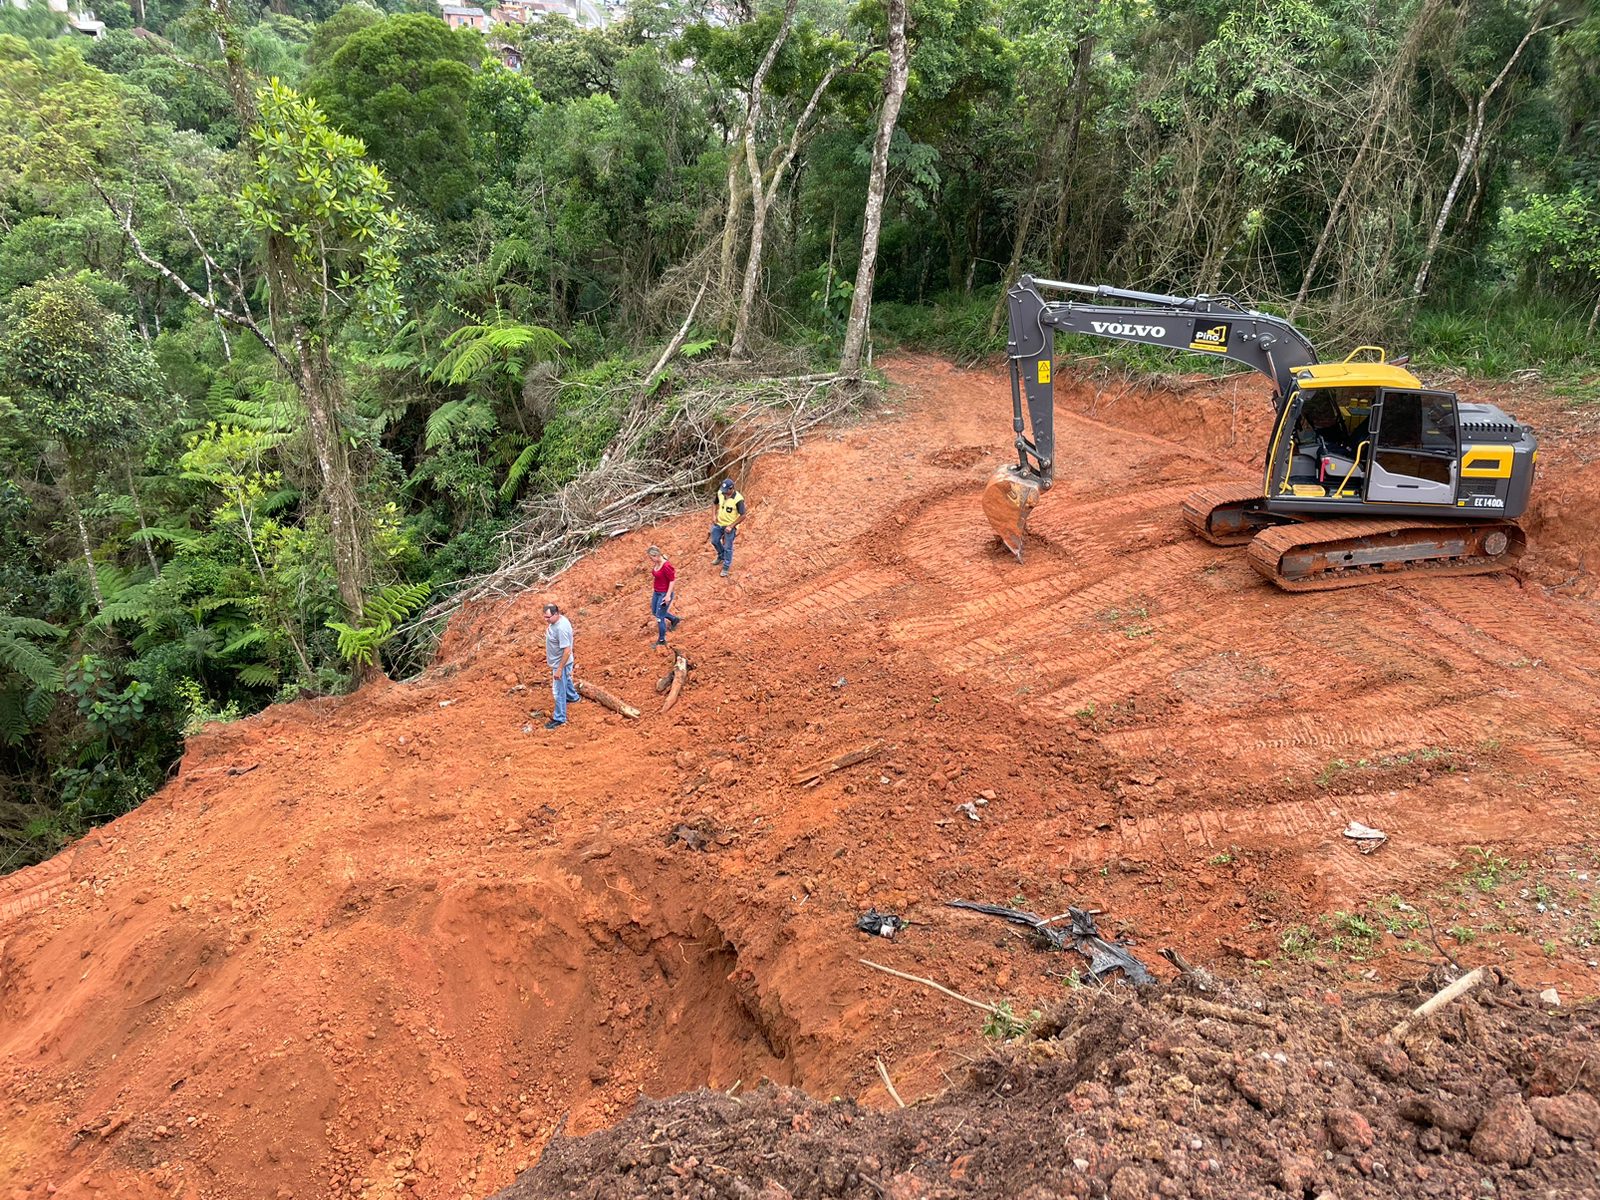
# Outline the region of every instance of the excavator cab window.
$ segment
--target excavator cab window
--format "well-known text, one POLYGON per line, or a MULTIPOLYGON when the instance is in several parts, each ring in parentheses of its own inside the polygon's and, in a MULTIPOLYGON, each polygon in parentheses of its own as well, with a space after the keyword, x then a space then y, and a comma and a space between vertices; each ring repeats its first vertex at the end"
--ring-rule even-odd
POLYGON ((1379 389, 1376 431, 1373 441, 1373 470, 1367 484, 1366 501, 1426 504, 1453 504, 1460 452, 1456 396, 1443 392, 1379 389))
POLYGON ((1369 387, 1324 387, 1298 392, 1299 412, 1295 425, 1285 489, 1298 495, 1357 500, 1371 459, 1368 426, 1376 389, 1369 387))

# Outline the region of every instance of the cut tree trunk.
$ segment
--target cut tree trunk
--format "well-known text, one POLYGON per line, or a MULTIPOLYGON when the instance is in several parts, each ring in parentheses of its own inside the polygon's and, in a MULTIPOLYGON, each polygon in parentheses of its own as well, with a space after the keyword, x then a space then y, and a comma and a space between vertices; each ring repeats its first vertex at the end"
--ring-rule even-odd
POLYGON ((888 36, 890 64, 874 147, 864 219, 863 243, 848 325, 838 374, 848 379, 859 377, 869 321, 877 252, 886 190, 888 153, 907 85, 909 61, 905 31, 907 0, 888 0, 888 36))
POLYGON ((601 705, 629 719, 637 719, 641 714, 641 710, 623 701, 605 689, 584 680, 577 680, 575 686, 580 695, 601 705))
POLYGON ((688 666, 687 660, 680 652, 676 656, 672 679, 662 709, 663 713, 670 711, 678 700, 686 681, 688 666))
POLYGON ((864 761, 878 753, 882 746, 882 741, 875 741, 864 746, 837 756, 796 773, 791 780, 791 784, 809 786, 819 781, 827 775, 864 761))

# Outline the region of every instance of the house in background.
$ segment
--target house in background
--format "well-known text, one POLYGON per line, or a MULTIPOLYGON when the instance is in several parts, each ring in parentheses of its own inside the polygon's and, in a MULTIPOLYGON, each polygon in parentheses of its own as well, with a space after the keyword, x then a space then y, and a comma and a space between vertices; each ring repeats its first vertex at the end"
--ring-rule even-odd
MULTIPOLYGON (((105 34, 105 26, 91 9, 71 9, 69 0, 47 0, 47 6, 50 11, 65 16, 68 27, 81 34, 98 39, 105 34)), ((29 8, 29 0, 10 0, 11 5, 21 11, 29 8)))
POLYGON ((468 27, 483 30, 496 25, 528 25, 541 16, 561 16, 580 26, 602 28, 626 10, 623 0, 493 0, 486 10, 475 6, 438 0, 441 15, 452 28, 468 27))
POLYGON ((484 9, 476 6, 452 4, 440 4, 440 11, 443 18, 452 29, 468 28, 485 31, 489 24, 489 18, 484 9))

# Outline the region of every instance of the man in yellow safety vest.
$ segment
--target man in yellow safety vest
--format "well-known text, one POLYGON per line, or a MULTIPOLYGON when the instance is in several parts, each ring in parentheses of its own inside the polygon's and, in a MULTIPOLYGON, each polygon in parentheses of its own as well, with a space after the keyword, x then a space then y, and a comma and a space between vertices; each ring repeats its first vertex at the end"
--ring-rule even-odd
POLYGON ((710 531, 709 539, 713 547, 716 560, 721 566, 721 575, 725 577, 730 574, 737 527, 746 515, 746 506, 742 495, 737 491, 733 478, 724 478, 717 498, 713 524, 710 531))

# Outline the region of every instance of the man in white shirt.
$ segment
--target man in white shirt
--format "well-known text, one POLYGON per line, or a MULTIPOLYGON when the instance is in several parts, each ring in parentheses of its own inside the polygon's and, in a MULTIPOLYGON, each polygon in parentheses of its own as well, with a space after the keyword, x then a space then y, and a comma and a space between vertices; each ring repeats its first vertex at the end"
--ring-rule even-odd
POLYGON ((543 611, 547 626, 546 641, 546 655, 551 674, 554 701, 552 717, 543 727, 548 730, 558 729, 567 722, 567 704, 581 700, 574 683, 575 656, 573 627, 556 603, 546 603, 543 611))

